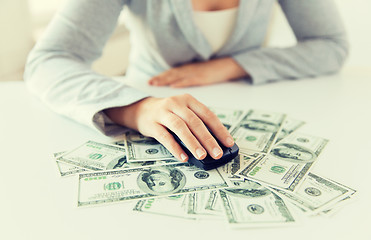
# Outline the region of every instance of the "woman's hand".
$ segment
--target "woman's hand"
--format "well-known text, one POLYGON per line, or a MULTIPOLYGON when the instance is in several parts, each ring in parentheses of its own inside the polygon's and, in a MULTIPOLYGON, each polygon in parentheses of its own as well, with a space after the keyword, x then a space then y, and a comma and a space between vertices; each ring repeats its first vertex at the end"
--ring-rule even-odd
POLYGON ((198 159, 202 159, 206 157, 207 153, 214 159, 219 159, 223 153, 221 148, 205 126, 205 123, 224 146, 231 147, 234 143, 233 139, 227 130, 222 124, 214 113, 210 111, 207 107, 188 94, 164 98, 156 98, 150 97, 135 103, 128 106, 115 108, 106 109, 105 112, 114 122, 139 131, 144 135, 153 137, 166 147, 177 159, 184 162, 188 160, 187 155, 169 132, 168 129, 174 132, 185 144, 193 155, 198 159))
POLYGON ((155 86, 187 87, 190 86, 205 85, 232 80, 240 77, 247 76, 247 74, 243 68, 239 65, 231 58, 227 57, 228 58, 223 58, 215 59, 204 62, 186 64, 178 67, 173 68, 158 75, 149 80, 149 84, 155 86))

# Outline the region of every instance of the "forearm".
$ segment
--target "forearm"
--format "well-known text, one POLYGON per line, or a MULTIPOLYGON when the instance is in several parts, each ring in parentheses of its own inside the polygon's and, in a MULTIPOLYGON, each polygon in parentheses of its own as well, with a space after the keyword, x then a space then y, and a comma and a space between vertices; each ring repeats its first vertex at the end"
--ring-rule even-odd
POLYGON ((106 42, 116 25, 117 20, 125 1, 115 0, 108 0, 104 2, 98 0, 84 1, 76 1, 70 0, 63 9, 59 11, 48 27, 45 33, 30 53, 26 66, 24 78, 30 90, 44 101, 50 107, 57 112, 103 131, 99 126, 104 126, 106 122, 100 121, 98 125, 95 119, 102 119, 101 110, 113 107, 127 105, 142 99, 148 95, 131 88, 109 77, 101 75, 91 70, 91 64, 99 57, 106 42))
POLYGON ((280 0, 279 3, 294 33, 297 40, 297 44, 293 46, 284 48, 262 48, 236 53, 232 57, 249 73, 254 84, 261 84, 272 81, 276 81, 286 79, 297 79, 322 75, 336 72, 340 70, 344 63, 348 55, 349 47, 347 35, 340 16, 333 0, 313 0, 309 1, 303 0, 280 0))
POLYGON ((149 80, 149 85, 159 86, 163 86, 168 85, 172 87, 185 87, 201 85, 205 85, 214 84, 220 82, 224 82, 239 78, 248 76, 248 73, 233 59, 229 57, 224 57, 210 60, 202 62, 190 63, 182 65, 178 67, 172 68, 149 80))
POLYGON ((248 77, 249 75, 243 67, 236 62, 233 58, 229 57, 224 57, 226 58, 221 58, 210 60, 208 63, 212 65, 211 71, 215 71, 215 75, 219 77, 221 81, 227 81, 244 77, 248 77))
POLYGON ((340 70, 343 65, 348 54, 348 47, 346 42, 333 42, 330 40, 316 39, 300 42, 296 46, 285 48, 263 48, 234 56, 235 60, 239 62, 249 73, 253 84, 263 84, 271 81, 275 81, 291 79, 297 79, 309 77, 314 77, 326 74, 334 73, 340 70))

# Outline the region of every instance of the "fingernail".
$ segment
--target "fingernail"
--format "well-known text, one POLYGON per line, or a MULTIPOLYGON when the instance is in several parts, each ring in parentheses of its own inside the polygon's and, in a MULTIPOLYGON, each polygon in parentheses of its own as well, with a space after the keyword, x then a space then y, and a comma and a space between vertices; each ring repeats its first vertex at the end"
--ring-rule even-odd
POLYGON ((196 150, 196 154, 200 160, 205 154, 205 153, 201 148, 197 148, 196 150))
POLYGON ((214 157, 218 157, 222 152, 219 148, 215 147, 212 152, 213 152, 214 157))
POLYGON ((226 143, 229 145, 233 145, 234 144, 234 140, 230 137, 229 136, 226 140, 226 143))
POLYGON ((187 160, 187 156, 183 153, 182 152, 180 156, 182 161, 182 162, 186 162, 187 160))

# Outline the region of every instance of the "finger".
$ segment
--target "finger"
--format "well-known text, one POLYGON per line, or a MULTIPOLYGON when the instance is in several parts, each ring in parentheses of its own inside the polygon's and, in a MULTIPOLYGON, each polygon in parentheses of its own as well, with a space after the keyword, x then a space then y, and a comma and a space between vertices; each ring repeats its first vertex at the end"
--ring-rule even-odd
POLYGON ((173 69, 166 71, 157 76, 156 76, 149 80, 149 84, 155 86, 164 86, 169 85, 179 80, 179 77, 173 69))
POLYGON ((207 153, 200 142, 198 140, 193 134, 186 124, 183 119, 182 119, 174 113, 169 113, 166 117, 162 118, 161 124, 169 129, 175 133, 182 141, 186 146, 191 153, 198 159, 200 160, 206 157, 207 153))
POLYGON ((214 135, 224 146, 228 147, 232 147, 234 143, 234 142, 233 138, 228 131, 220 121, 216 115, 209 109, 203 104, 198 101, 194 98, 192 97, 189 101, 189 108, 206 124, 214 135))
POLYGON ((164 126, 157 124, 152 129, 154 133, 152 136, 174 155, 179 161, 184 162, 188 161, 189 157, 187 155, 171 134, 168 131, 164 126))
POLYGON ((223 153, 222 149, 221 148, 212 134, 208 130, 203 122, 194 112, 187 108, 188 109, 186 109, 182 111, 175 111, 174 113, 181 117, 186 123, 188 127, 194 135, 206 150, 211 157, 215 159, 218 159, 222 157, 223 153))

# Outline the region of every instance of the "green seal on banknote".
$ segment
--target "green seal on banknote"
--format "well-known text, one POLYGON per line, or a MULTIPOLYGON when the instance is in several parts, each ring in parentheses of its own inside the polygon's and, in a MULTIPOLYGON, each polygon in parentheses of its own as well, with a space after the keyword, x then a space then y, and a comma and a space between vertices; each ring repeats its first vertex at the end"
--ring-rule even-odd
POLYGON ((248 141, 252 142, 257 140, 258 139, 254 136, 247 136, 245 139, 248 141))
POLYGON ((285 168, 281 166, 276 165, 274 166, 273 166, 270 168, 271 172, 279 174, 283 173, 287 170, 285 168))
POLYGON ((139 187, 143 192, 155 195, 167 195, 175 193, 181 190, 185 186, 186 180, 184 173, 177 169, 171 166, 163 166, 161 167, 156 167, 145 169, 139 175, 137 179, 137 183, 139 187))
POLYGON ((103 155, 99 153, 91 153, 90 155, 89 153, 89 158, 95 160, 97 160, 103 157, 103 155))
POLYGON ((110 183, 104 184, 104 188, 107 190, 111 191, 112 190, 117 190, 122 189, 120 188, 124 185, 119 182, 112 182, 110 183))
POLYGON ((219 114, 216 116, 220 119, 226 118, 226 115, 224 114, 219 114))

